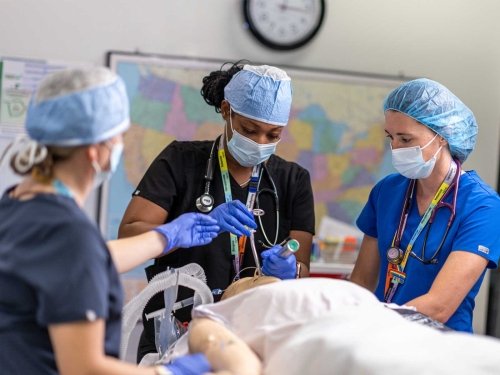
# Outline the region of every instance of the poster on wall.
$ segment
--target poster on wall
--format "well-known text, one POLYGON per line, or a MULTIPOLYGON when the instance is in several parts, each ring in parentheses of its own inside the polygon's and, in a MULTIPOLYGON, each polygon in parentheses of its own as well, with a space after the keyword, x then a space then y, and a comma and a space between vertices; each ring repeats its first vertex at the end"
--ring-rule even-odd
MULTIPOLYGON (((32 59, 5 57, 0 59, 0 158, 8 146, 16 137, 25 133, 24 129, 24 125, 27 109, 32 95, 39 83, 46 75, 68 67, 87 66, 89 64, 32 59)), ((13 173, 8 165, 9 155, 5 155, 0 166, 0 194, 6 188, 18 182, 20 177, 13 173)))
MULTIPOLYGON (((352 226, 367 199, 370 190, 381 177, 392 171, 388 146, 383 129, 382 103, 387 94, 401 82, 397 77, 377 77, 280 66, 292 77, 293 101, 289 124, 284 130, 277 154, 290 161, 296 161, 310 172, 314 194, 316 219, 318 226, 324 216, 352 226)), ((200 60, 162 56, 152 56, 110 51, 108 55, 109 66, 124 79, 130 100, 132 126, 125 136, 125 151, 119 167, 106 187, 101 206, 101 226, 108 239, 116 238, 119 224, 133 191, 155 157, 164 147, 174 140, 214 140, 223 130, 223 118, 206 104, 200 94, 203 77, 213 70, 219 70, 224 61, 200 60)))

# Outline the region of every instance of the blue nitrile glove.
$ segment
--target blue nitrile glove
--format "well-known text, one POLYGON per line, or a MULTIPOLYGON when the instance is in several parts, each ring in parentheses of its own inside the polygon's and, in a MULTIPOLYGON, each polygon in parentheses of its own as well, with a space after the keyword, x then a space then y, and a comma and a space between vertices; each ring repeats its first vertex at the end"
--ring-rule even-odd
POLYGON ((216 219, 218 224, 220 227, 220 232, 224 232, 227 231, 239 236, 245 235, 250 237, 251 233, 245 226, 255 229, 257 228, 253 215, 241 201, 237 200, 233 200, 233 201, 222 204, 214 208, 209 214, 212 218, 216 219))
POLYGON ((220 230, 216 220, 207 215, 199 213, 187 213, 182 215, 170 222, 154 228, 154 230, 163 235, 167 241, 167 245, 163 251, 162 255, 166 254, 171 250, 175 248, 181 247, 185 248, 205 245, 211 242, 218 234, 220 230))
POLYGON ((294 279, 296 275, 296 258, 294 254, 292 254, 284 258, 279 255, 282 247, 281 245, 277 245, 267 250, 262 252, 261 255, 263 262, 262 272, 268 276, 273 276, 282 279, 294 279))
POLYGON ((195 353, 197 354, 186 355, 175 360, 170 364, 165 366, 167 370, 171 372, 174 375, 200 375, 208 372, 212 370, 211 366, 208 361, 206 357, 203 353, 195 353))

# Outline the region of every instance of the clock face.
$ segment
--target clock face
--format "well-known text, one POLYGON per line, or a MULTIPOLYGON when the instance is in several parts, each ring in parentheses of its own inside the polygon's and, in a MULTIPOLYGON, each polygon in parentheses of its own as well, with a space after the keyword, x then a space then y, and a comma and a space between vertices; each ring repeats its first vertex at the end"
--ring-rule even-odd
POLYGON ((243 4, 244 16, 250 30, 255 37, 266 46, 276 49, 287 50, 295 49, 304 45, 312 39, 317 33, 324 19, 325 5, 324 0, 244 0, 243 4))

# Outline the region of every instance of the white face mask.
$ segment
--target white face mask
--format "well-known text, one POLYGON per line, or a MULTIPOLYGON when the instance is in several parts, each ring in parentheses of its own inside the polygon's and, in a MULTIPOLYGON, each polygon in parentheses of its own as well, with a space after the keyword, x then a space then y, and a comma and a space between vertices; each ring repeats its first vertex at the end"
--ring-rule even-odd
POLYGON ((103 171, 102 169, 96 161, 91 162, 95 172, 93 187, 97 188, 110 178, 112 174, 116 171, 124 148, 123 143, 115 143, 111 148, 110 157, 110 169, 103 171))
POLYGON ((395 169, 404 176, 411 179, 420 179, 427 178, 431 173, 435 165, 437 156, 442 148, 442 146, 438 149, 431 159, 424 161, 422 151, 424 149, 430 145, 438 135, 437 133, 424 147, 417 146, 404 148, 393 149, 391 144, 392 156, 392 162, 395 169))
POLYGON ((266 161, 271 155, 275 153, 278 142, 267 144, 260 144, 240 134, 233 129, 232 123, 231 110, 229 116, 231 129, 233 134, 231 140, 227 141, 227 130, 226 133, 226 140, 229 152, 239 164, 245 167, 252 167, 266 161))

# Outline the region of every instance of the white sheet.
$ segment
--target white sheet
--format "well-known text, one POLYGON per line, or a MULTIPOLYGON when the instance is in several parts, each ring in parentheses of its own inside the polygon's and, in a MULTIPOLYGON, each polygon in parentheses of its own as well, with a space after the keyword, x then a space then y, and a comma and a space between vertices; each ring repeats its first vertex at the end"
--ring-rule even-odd
POLYGON ((200 306, 192 312, 195 317, 209 317, 223 323, 247 343, 264 362, 264 374, 368 374, 485 374, 500 373, 500 340, 457 332, 445 333, 408 321, 376 300, 372 293, 347 281, 329 279, 312 278, 280 282, 259 287, 218 303, 200 306))

